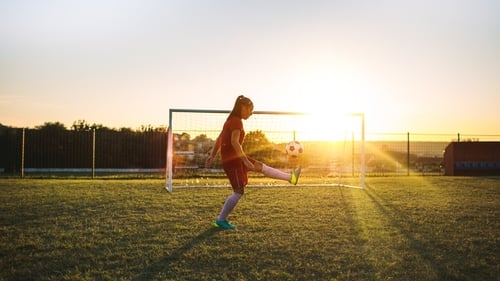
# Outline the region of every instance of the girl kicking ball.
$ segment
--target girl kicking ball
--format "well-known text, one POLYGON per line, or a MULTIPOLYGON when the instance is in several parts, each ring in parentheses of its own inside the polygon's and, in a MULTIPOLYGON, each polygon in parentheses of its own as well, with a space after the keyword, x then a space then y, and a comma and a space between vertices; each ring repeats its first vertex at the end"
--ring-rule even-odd
POLYGON ((216 141, 211 153, 206 162, 206 167, 211 167, 215 157, 220 149, 222 166, 232 186, 233 192, 226 200, 219 215, 215 221, 213 226, 228 229, 235 229, 236 226, 228 222, 227 217, 237 204, 244 193, 244 190, 248 182, 248 171, 262 172, 265 176, 272 178, 284 180, 296 185, 300 175, 301 168, 299 167, 291 173, 287 173, 269 166, 246 155, 242 148, 243 140, 244 142, 245 133, 242 120, 246 120, 252 115, 254 107, 252 101, 247 97, 240 95, 237 98, 233 108, 225 122, 222 130, 216 141))

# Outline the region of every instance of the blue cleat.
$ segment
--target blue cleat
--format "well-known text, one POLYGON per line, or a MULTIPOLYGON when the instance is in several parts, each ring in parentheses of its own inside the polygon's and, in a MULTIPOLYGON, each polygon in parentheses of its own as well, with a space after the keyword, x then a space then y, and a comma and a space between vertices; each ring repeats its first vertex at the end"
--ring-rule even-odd
POLYGON ((231 224, 226 220, 221 221, 217 220, 213 223, 214 227, 218 227, 226 229, 236 229, 236 226, 232 224, 231 224))

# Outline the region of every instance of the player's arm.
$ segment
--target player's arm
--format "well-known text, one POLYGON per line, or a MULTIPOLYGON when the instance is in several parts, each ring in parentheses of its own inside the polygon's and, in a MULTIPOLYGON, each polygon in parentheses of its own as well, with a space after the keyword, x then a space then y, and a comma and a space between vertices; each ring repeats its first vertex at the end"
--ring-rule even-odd
POLYGON ((254 165, 250 162, 245 154, 241 145, 239 142, 240 135, 241 131, 238 129, 236 129, 231 132, 231 144, 233 147, 238 157, 240 157, 245 165, 251 170, 254 170, 254 165))
POLYGON ((221 145, 221 139, 222 131, 217 138, 213 147, 210 154, 205 163, 205 167, 211 167, 215 158, 217 154, 220 149, 221 145))

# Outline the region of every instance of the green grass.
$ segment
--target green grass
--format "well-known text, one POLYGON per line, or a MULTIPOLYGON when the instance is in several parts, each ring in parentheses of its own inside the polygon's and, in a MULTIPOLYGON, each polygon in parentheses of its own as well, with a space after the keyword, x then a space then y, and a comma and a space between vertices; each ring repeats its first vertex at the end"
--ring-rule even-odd
POLYGON ((250 187, 229 218, 239 228, 235 231, 212 228, 211 224, 230 192, 227 188, 204 187, 175 189, 172 194, 166 193, 161 180, 122 180, 0 179, 0 280, 496 280, 500 274, 499 248, 500 220, 500 178, 411 177, 367 178, 368 186, 365 190, 333 187, 250 187))

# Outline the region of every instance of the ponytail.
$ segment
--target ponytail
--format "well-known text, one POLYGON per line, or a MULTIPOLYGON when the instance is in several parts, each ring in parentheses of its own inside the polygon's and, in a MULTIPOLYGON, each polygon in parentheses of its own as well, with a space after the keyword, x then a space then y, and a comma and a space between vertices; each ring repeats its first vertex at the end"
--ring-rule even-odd
POLYGON ((233 116, 235 116, 241 118, 241 110, 243 106, 253 106, 253 102, 249 99, 251 98, 246 97, 243 95, 239 95, 236 99, 234 106, 231 112, 228 117, 228 119, 233 116))

